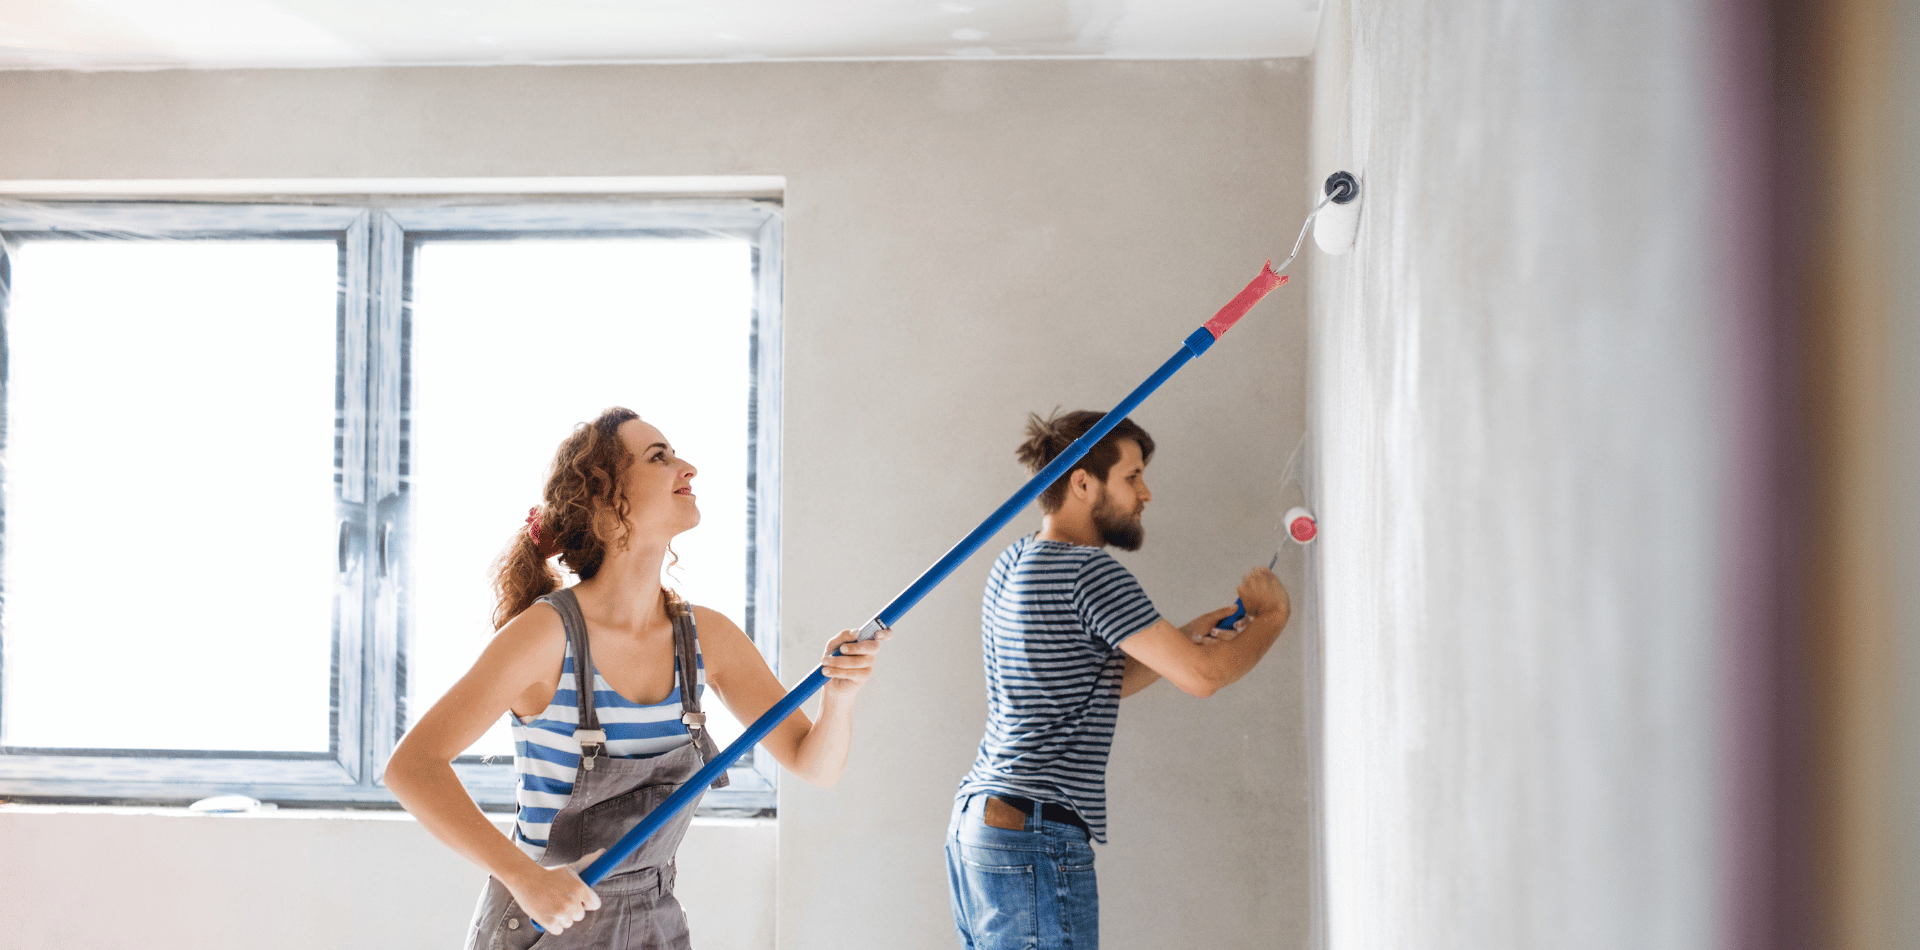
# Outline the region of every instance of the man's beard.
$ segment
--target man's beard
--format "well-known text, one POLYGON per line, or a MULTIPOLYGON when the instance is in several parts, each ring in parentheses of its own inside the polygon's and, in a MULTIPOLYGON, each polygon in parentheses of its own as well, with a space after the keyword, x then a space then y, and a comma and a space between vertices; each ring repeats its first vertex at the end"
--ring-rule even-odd
POLYGON ((1137 513, 1130 517, 1122 515, 1117 506, 1112 503, 1103 487, 1101 497, 1092 509, 1091 514, 1094 525, 1099 532, 1104 543, 1125 551, 1137 551, 1144 541, 1144 529, 1137 513))

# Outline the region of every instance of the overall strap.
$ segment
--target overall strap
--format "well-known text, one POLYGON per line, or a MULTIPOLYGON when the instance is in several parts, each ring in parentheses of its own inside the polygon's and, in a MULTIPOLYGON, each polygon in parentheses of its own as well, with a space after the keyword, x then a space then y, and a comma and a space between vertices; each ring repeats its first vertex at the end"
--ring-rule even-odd
MULTIPOLYGON (((711 740, 707 732, 698 686, 699 677, 697 628, 690 604, 673 596, 668 600, 667 609, 673 625, 682 713, 681 719, 688 729, 692 744, 703 763, 709 760, 708 750, 711 740)), ((730 785, 730 777, 724 771, 709 787, 722 788, 730 785)))
POLYGON ((701 749, 703 762, 705 757, 701 740, 705 734, 705 716, 701 708, 698 680, 697 632, 690 604, 682 600, 672 599, 667 602, 667 610, 672 622, 682 709, 681 720, 686 726, 696 748, 701 749))
POLYGON ((605 754, 606 733, 601 728, 596 711, 592 663, 586 623, 574 591, 568 587, 539 598, 548 603, 560 614, 574 658, 574 677, 578 717, 575 738, 581 743, 581 766, 592 771, 596 758, 605 754))

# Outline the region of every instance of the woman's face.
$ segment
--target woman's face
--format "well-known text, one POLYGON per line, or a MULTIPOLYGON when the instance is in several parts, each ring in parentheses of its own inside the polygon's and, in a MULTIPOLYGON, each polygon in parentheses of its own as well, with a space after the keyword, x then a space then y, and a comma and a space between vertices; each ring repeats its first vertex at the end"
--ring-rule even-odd
POLYGON ((698 472, 692 464, 678 457, 663 434, 651 424, 636 419, 622 423, 619 431, 633 459, 626 474, 625 485, 630 520, 636 533, 643 537, 664 535, 668 539, 699 524, 700 514, 690 481, 698 472))

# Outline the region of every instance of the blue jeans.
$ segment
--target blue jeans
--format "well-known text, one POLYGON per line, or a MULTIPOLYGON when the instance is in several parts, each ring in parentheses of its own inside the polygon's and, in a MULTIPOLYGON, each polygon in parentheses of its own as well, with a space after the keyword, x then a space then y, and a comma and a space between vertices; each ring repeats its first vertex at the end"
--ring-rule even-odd
POLYGON ((1085 833, 1077 826, 1028 816, 1023 831, 987 826, 982 818, 986 794, 971 794, 955 801, 946 843, 952 913, 965 950, 1097 950, 1099 942, 1097 890, 1093 852, 1085 833))

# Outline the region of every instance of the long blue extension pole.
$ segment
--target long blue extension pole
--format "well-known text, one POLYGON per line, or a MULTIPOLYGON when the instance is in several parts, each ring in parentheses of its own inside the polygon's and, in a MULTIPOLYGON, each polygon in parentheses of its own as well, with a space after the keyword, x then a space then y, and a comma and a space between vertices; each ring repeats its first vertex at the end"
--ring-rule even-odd
MULTIPOLYGON (((1257 278, 1207 323, 1185 338, 1180 349, 1146 380, 1089 430, 1034 476, 992 514, 874 616, 859 632, 859 639, 865 640, 892 626, 1058 478, 1069 470, 1125 417, 1192 359, 1205 353, 1216 340, 1268 292, 1286 281, 1274 272, 1269 261, 1257 278)), ((683 785, 580 873, 588 885, 595 885, 632 854, 669 819, 676 815, 727 769, 829 681, 822 668, 818 667, 683 785)))

